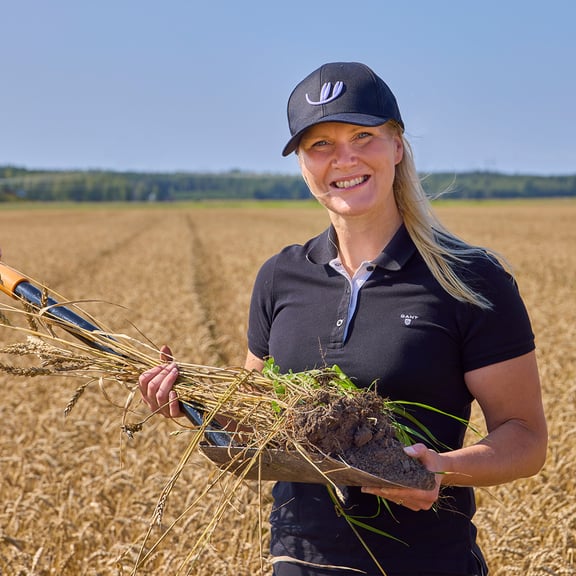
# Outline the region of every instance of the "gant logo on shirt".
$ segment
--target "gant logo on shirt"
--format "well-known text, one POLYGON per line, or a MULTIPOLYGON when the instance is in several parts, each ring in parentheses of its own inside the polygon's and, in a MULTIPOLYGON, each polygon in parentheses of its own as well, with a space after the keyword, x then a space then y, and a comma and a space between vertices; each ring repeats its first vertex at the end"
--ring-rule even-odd
POLYGON ((404 313, 399 316, 404 320, 404 324, 407 326, 411 325, 411 324, 414 320, 419 319, 417 315, 408 314, 404 314, 404 313))
POLYGON ((344 88, 344 83, 341 81, 337 81, 332 90, 332 83, 328 82, 324 83, 321 89, 320 94, 320 101, 312 101, 309 97, 306 93, 306 99, 309 104, 315 106, 326 104, 334 100, 340 96, 344 88))

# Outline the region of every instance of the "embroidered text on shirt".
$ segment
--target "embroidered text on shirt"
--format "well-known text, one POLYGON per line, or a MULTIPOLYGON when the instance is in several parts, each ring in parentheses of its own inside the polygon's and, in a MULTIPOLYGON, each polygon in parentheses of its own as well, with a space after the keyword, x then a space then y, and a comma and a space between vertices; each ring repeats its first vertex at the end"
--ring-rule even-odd
POLYGON ((409 326, 412 322, 414 320, 418 319, 418 316, 416 315, 408 314, 404 314, 404 313, 399 316, 404 320, 404 324, 407 326, 409 326))

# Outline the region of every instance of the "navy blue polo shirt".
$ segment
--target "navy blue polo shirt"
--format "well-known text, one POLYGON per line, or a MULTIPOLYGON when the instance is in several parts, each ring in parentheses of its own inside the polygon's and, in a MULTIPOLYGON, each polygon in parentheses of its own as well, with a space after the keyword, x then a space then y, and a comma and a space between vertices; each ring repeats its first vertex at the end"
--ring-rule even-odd
MULTIPOLYGON (((356 294, 349 279, 339 272, 331 261, 337 256, 332 227, 303 245, 288 246, 261 267, 254 286, 249 318, 248 343, 251 352, 261 358, 272 356, 282 371, 302 371, 335 363, 360 386, 376 385, 379 394, 389 398, 423 403, 468 420, 473 399, 465 385, 464 376, 468 371, 519 356, 535 349, 530 321, 514 280, 493 258, 483 254, 471 255, 457 273, 493 303, 490 311, 458 301, 444 291, 428 269, 403 225, 373 263, 356 294)), ((401 540, 402 543, 360 528, 361 535, 387 572, 405 575, 419 571, 461 574, 475 574, 475 528, 472 522, 475 506, 472 488, 444 487, 439 510, 414 512, 392 504, 393 516, 379 504, 377 498, 350 486, 346 503, 349 514, 401 540)), ((278 482, 273 491, 275 501, 270 520, 272 528, 271 552, 275 556, 290 556, 312 563, 349 566, 375 575, 379 571, 344 519, 337 516, 325 485, 278 482)), ((461 447, 466 429, 454 419, 423 409, 414 409, 414 416, 430 429, 438 440, 453 449, 461 447)))

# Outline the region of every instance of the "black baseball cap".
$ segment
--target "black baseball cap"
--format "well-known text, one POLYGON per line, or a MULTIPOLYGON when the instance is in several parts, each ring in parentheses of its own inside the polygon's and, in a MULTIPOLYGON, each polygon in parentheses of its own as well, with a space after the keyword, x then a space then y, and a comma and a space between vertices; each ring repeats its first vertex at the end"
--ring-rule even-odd
POLYGON ((295 87, 288 101, 288 120, 291 137, 281 153, 285 157, 296 149, 304 132, 313 125, 324 122, 337 122, 350 123, 365 126, 377 126, 394 119, 404 129, 403 123, 395 96, 385 82, 364 64, 352 62, 326 63, 310 74, 295 87))

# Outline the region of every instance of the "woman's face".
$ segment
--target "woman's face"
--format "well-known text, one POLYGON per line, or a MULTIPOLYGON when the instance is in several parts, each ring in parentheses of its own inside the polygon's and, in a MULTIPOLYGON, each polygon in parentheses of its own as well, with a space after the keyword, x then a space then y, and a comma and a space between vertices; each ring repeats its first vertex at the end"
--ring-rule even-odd
POLYGON ((301 139, 297 150, 301 172, 313 195, 331 212, 343 217, 361 216, 382 211, 396 210, 392 188, 395 175, 395 166, 401 161, 403 154, 402 138, 390 127, 385 124, 374 127, 367 127, 351 124, 331 122, 317 124, 306 131, 301 139))

